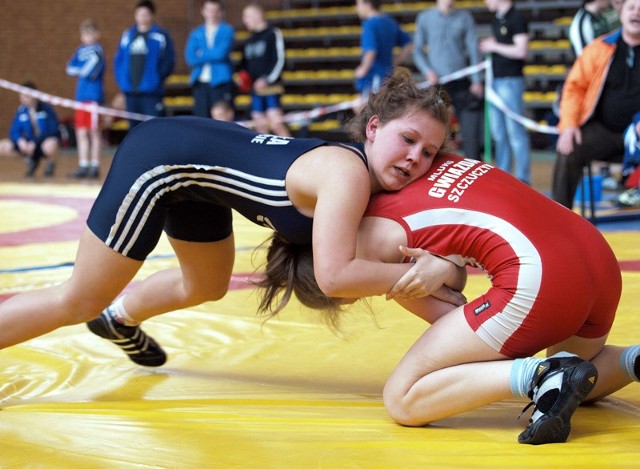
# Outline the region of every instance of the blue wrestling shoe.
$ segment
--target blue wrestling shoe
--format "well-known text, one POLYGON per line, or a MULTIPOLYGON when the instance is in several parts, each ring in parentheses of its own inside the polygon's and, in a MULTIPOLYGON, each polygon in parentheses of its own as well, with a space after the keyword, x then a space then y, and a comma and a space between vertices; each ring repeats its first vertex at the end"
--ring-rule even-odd
POLYGON ((149 337, 139 326, 126 326, 115 320, 111 311, 111 307, 107 307, 99 317, 87 323, 87 326, 91 332, 105 339, 110 341, 122 349, 133 362, 142 366, 155 367, 163 365, 167 359, 166 354, 153 338, 149 337))
POLYGON ((597 370, 593 364, 574 355, 562 353, 548 358, 540 363, 533 378, 533 387, 529 394, 532 402, 526 406, 523 412, 533 404, 535 409, 530 419, 530 424, 518 437, 519 443, 536 445, 540 444, 566 442, 571 429, 570 420, 575 410, 594 387, 597 381, 597 370))

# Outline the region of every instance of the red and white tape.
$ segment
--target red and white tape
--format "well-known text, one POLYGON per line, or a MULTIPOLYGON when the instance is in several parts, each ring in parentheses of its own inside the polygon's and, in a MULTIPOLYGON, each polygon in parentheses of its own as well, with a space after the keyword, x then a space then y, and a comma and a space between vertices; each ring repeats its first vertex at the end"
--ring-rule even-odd
MULTIPOLYGON (((84 110, 91 113, 105 115, 127 119, 144 121, 153 118, 154 116, 128 112, 102 106, 92 103, 85 103, 56 96, 16 84, 0 78, 0 87, 36 98, 42 101, 58 106, 84 110)), ((440 78, 440 83, 442 84, 468 76, 486 70, 485 96, 488 101, 512 118, 531 130, 543 133, 558 134, 557 128, 538 124, 534 121, 511 111, 501 98, 495 94, 491 87, 491 75, 490 58, 478 64, 464 68, 440 78)), ((284 122, 288 123, 307 122, 340 111, 354 109, 362 105, 362 98, 355 99, 327 106, 319 107, 306 111, 287 113, 284 117, 284 122)), ((243 121, 238 123, 252 128, 252 121, 243 121)), ((418 84, 421 89, 427 87, 431 84, 425 81, 418 84)))

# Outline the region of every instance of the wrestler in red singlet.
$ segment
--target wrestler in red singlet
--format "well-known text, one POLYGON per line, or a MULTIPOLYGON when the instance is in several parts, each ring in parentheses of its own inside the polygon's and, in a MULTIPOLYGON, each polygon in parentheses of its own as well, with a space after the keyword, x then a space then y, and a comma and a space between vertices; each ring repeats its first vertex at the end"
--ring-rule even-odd
POLYGON ((426 175, 398 193, 377 194, 371 201, 366 216, 376 216, 395 220, 405 228, 408 246, 420 248, 441 256, 457 256, 460 265, 467 264, 487 271, 492 284, 489 291, 465 305, 465 315, 469 324, 484 341, 497 351, 511 357, 529 356, 572 335, 593 338, 604 336, 611 329, 621 292, 621 274, 613 252, 599 231, 586 220, 506 173, 486 163, 446 154, 437 157, 426 175))

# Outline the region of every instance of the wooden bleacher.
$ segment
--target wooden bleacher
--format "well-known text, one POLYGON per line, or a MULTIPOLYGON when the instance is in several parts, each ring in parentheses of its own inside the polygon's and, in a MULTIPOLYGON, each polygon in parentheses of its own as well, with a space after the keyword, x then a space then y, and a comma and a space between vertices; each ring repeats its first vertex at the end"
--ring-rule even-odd
MULTIPOLYGON (((359 45, 361 26, 352 0, 283 0, 283 9, 267 12, 270 23, 280 28, 285 39, 287 60, 283 77, 286 93, 282 101, 285 112, 308 110, 356 98, 353 71, 360 59, 359 45)), ((530 50, 525 71, 527 82, 526 102, 528 117, 541 121, 555 99, 557 85, 562 82, 574 58, 567 36, 567 31, 572 17, 581 5, 581 0, 527 0, 517 2, 517 8, 530 20, 530 50)), ((190 114, 193 103, 186 75, 175 75, 168 80, 165 104, 171 114, 190 114)), ((416 15, 424 9, 434 7, 436 2, 397 0, 383 5, 383 11, 393 16, 407 32, 414 33, 416 15)), ((493 14, 488 11, 483 0, 458 0, 455 7, 469 9, 474 16, 480 38, 488 35, 493 14)), ((339 132, 343 120, 348 116, 348 112, 328 116, 302 131, 314 133, 339 132)), ((248 35, 247 31, 238 31, 236 35, 236 50, 233 54, 233 60, 239 60, 241 48, 248 35)), ((248 96, 238 96, 235 103, 242 118, 250 104, 248 96)), ((412 63, 406 63, 411 67, 418 73, 412 63)))

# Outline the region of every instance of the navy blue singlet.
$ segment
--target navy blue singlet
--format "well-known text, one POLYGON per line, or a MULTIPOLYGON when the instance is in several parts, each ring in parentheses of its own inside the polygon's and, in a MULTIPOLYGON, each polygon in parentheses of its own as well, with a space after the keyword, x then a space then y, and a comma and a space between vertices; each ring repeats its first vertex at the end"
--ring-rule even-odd
POLYGON ((288 198, 285 187, 285 175, 291 164, 301 155, 321 145, 340 145, 353 151, 367 164, 362 144, 343 145, 318 139, 290 138, 257 133, 237 124, 193 117, 171 117, 153 119, 135 127, 120 145, 114 157, 108 176, 88 218, 90 230, 117 252, 134 259, 143 260, 156 245, 163 229, 172 237, 186 241, 209 242, 224 239, 232 233, 232 209, 258 224, 272 228, 292 243, 307 244, 311 242, 312 219, 300 213, 288 198))

